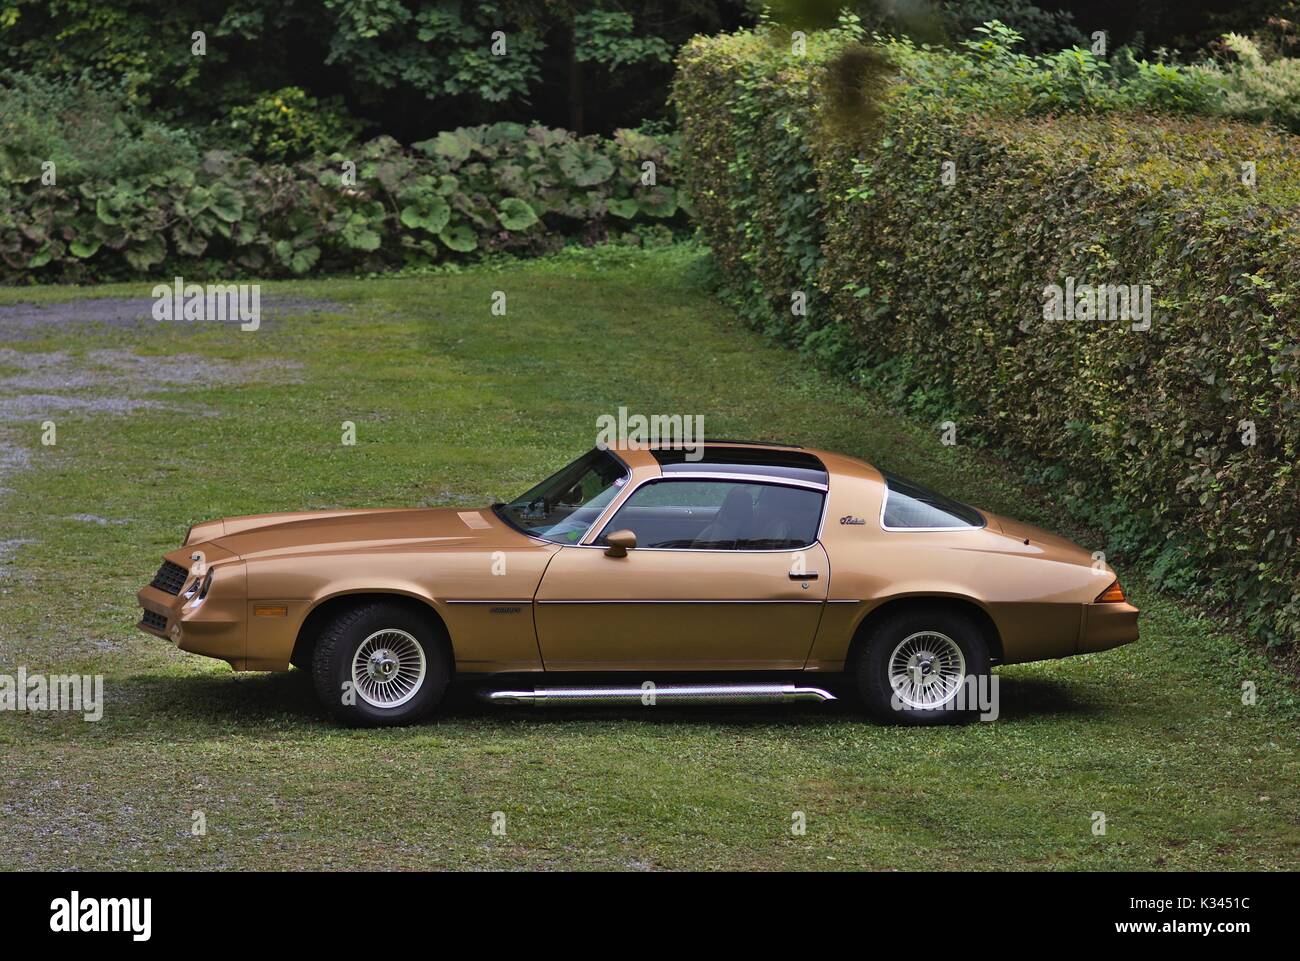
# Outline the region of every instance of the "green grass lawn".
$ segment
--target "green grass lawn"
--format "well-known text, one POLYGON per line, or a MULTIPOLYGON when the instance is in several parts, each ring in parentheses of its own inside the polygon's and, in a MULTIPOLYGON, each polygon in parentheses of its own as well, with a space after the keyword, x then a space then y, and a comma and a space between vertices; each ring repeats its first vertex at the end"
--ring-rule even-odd
MULTIPOLYGON (((758 338, 707 294, 698 252, 682 247, 651 253, 608 251, 424 277, 267 284, 263 296, 327 302, 315 311, 272 317, 255 333, 197 323, 0 328, 0 439, 10 446, 0 502, 0 672, 104 673, 105 718, 0 713, 0 865, 13 868, 587 868, 668 869, 1295 868, 1300 852, 1298 709, 1293 690, 1259 653, 1145 587, 1139 571, 1120 570, 1143 614, 1141 643, 1103 654, 1001 670, 1003 716, 996 722, 942 730, 877 727, 843 704, 743 710, 553 711, 489 708, 461 699, 433 721, 403 730, 343 730, 322 720, 303 674, 242 675, 137 632, 135 594, 192 522, 223 515, 333 506, 479 505, 520 491, 594 442, 597 415, 618 410, 703 415, 707 434, 787 440, 856 454, 966 500, 1098 544, 1019 480, 1016 468, 965 446, 943 447, 937 427, 912 421, 758 338), (41 446, 41 423, 55 421, 58 444, 41 446), (356 423, 357 446, 341 445, 342 421, 356 423), (508 295, 505 317, 489 311, 496 290, 508 295), (1242 705, 1242 682, 1257 684, 1258 703, 1242 705), (207 834, 191 835, 192 812, 204 812, 207 834), (793 812, 805 812, 807 834, 791 834, 793 812), (506 814, 506 836, 492 834, 493 811, 506 814), (1093 812, 1105 813, 1106 835, 1093 835, 1093 812)), ((150 295, 147 285, 0 291, 0 304, 150 295)))

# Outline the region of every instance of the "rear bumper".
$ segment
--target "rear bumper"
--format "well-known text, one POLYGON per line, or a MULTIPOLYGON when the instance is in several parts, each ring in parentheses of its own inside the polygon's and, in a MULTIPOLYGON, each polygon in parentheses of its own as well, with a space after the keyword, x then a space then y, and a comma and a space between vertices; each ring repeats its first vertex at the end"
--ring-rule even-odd
POLYGON ((1078 648, 1078 653, 1089 653, 1107 650, 1137 641, 1139 637, 1138 622, 1139 610, 1126 602, 1084 604, 1078 648))

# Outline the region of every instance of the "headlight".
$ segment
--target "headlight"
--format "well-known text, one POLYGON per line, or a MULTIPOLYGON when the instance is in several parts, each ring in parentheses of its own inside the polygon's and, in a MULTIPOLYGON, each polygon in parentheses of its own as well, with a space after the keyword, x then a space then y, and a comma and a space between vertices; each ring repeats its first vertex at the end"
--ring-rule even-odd
POLYGON ((210 567, 202 578, 196 577, 190 587, 183 592, 188 601, 189 606, 195 607, 206 598, 213 579, 213 572, 210 567))

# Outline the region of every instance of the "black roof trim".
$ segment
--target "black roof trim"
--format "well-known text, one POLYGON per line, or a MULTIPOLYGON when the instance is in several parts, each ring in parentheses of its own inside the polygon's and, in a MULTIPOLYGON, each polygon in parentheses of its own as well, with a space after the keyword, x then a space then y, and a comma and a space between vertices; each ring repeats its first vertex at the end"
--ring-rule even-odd
POLYGON ((664 473, 686 471, 719 471, 727 473, 745 472, 804 480, 824 484, 828 483, 829 475, 825 465, 814 455, 800 448, 788 447, 734 447, 718 446, 706 441, 697 446, 651 449, 652 453, 664 473))
POLYGON ((767 441, 732 439, 723 439, 705 438, 701 442, 706 445, 713 444, 723 444, 746 445, 782 449, 801 450, 805 449, 801 445, 785 444, 767 441))

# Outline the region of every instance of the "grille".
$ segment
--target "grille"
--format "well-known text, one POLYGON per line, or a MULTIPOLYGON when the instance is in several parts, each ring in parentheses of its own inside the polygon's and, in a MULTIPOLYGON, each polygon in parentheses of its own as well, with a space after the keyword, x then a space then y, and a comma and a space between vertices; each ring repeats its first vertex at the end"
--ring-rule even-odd
POLYGON ((169 561, 165 561, 159 569, 150 586, 164 591, 173 595, 178 595, 189 575, 185 568, 169 561))
POLYGON ((167 620, 165 616, 147 610, 143 612, 142 623, 145 627, 160 631, 165 631, 167 620))

